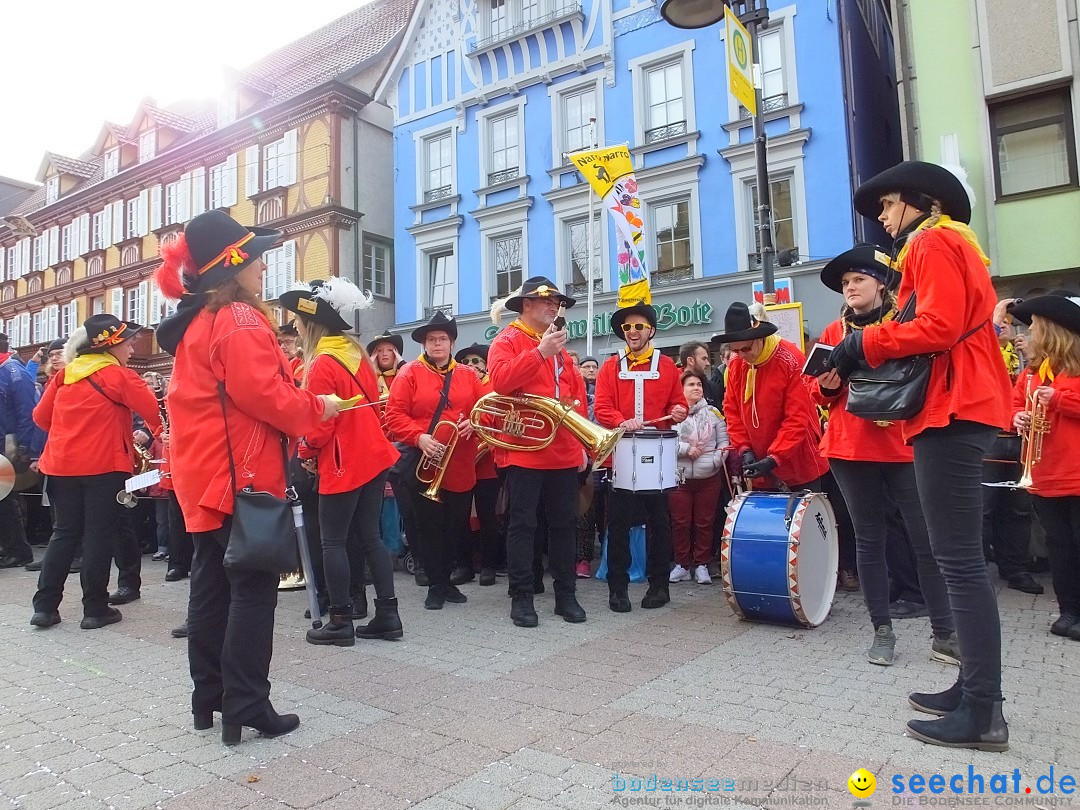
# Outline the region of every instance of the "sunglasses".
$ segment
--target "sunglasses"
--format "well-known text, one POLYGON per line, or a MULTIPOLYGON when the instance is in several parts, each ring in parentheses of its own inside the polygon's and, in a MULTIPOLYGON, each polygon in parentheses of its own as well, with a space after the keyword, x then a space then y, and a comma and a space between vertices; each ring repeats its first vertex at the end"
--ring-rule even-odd
POLYGON ((632 331, 641 332, 652 327, 646 323, 634 322, 636 323, 625 323, 621 324, 621 328, 624 333, 628 333, 632 331))
POLYGON ((484 363, 483 359, 477 356, 471 356, 466 358, 465 358, 464 362, 467 364, 478 366, 482 365, 484 363))

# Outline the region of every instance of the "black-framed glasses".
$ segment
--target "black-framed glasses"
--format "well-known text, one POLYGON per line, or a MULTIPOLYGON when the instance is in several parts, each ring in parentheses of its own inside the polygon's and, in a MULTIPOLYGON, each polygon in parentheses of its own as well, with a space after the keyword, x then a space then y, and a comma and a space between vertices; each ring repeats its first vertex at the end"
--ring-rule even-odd
POLYGON ((651 327, 646 323, 637 322, 633 323, 625 323, 621 324, 621 328, 624 333, 628 333, 632 331, 641 332, 651 327))
POLYGON ((475 355, 464 358, 464 363, 476 366, 480 366, 484 364, 484 360, 480 357, 475 355))

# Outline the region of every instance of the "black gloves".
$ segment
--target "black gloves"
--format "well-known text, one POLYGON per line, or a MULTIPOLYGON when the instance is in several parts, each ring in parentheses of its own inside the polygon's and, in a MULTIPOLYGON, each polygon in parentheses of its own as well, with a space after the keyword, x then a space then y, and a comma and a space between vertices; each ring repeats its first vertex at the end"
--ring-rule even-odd
POLYGON ((748 478, 763 478, 767 476, 777 467, 777 461, 770 456, 766 456, 765 458, 745 465, 743 471, 744 476, 748 478))
POLYGON ((842 379, 846 380, 865 360, 862 343, 863 333, 859 331, 853 331, 830 352, 828 363, 831 367, 835 368, 842 379))
POLYGON ((742 467, 744 469, 757 461, 757 457, 751 449, 748 449, 743 451, 741 455, 742 467))

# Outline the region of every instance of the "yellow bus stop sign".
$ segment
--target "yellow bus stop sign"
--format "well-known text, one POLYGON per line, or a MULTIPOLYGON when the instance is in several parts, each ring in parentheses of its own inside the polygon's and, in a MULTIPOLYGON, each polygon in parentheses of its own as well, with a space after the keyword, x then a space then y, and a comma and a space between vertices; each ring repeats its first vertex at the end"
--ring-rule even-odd
POLYGON ((729 83, 730 92, 753 116, 757 115, 756 101, 753 78, 753 54, 749 33, 739 20, 729 4, 726 10, 726 31, 729 83))

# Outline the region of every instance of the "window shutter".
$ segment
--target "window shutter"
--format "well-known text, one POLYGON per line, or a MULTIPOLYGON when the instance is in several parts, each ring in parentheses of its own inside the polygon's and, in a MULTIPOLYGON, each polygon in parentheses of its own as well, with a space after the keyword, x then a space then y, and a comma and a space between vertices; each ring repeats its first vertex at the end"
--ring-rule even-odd
POLYGON ((54 226, 48 230, 48 255, 47 266, 53 266, 59 262, 59 226, 54 226))
POLYGON ((231 154, 226 161, 225 176, 223 186, 224 187, 221 204, 226 207, 236 206, 238 198, 238 154, 231 154))
POLYGON ((148 218, 150 189, 143 189, 140 193, 138 199, 137 226, 137 235, 141 237, 146 236, 149 232, 149 222, 148 218))
POLYGON ((31 344, 31 317, 30 313, 22 313, 19 317, 19 328, 20 340, 18 345, 25 346, 31 344))
POLYGON ((178 187, 176 208, 176 221, 179 223, 186 223, 191 217, 191 173, 190 172, 181 176, 178 187))
POLYGON ((123 200, 112 203, 112 243, 116 244, 125 240, 125 204, 123 200))
POLYGON ((284 166, 282 185, 291 185, 295 183, 297 178, 297 160, 298 156, 297 143, 297 130, 293 129, 285 133, 284 140, 284 154, 279 156, 279 160, 283 160, 284 166))
POLYGON ((155 326, 161 321, 162 317, 161 309, 162 309, 163 298, 157 285, 155 284, 150 287, 150 309, 148 322, 151 326, 155 326))
POLYGON ((143 280, 138 286, 136 296, 136 322, 144 322, 147 316, 148 301, 150 284, 149 280, 143 280))
POLYGON ((151 231, 156 231, 162 227, 162 186, 159 184, 149 188, 149 226, 151 231))
POLYGON ((90 244, 90 214, 87 213, 80 216, 78 220, 78 228, 79 232, 78 239, 78 251, 77 255, 82 255, 89 252, 90 244))
POLYGON ((282 245, 283 255, 283 282, 279 288, 279 294, 292 288, 296 278, 296 244, 295 240, 288 240, 282 245))
POLYGON ((259 158, 260 150, 258 145, 247 147, 245 158, 246 179, 245 180, 245 195, 250 198, 259 192, 259 158))
POLYGON ((28 237, 20 242, 20 276, 24 276, 30 272, 31 249, 31 240, 28 237))
POLYGON ((190 211, 190 217, 196 216, 202 213, 206 210, 206 167, 200 167, 191 172, 190 211))
POLYGON ((72 301, 64 306, 61 327, 61 337, 65 339, 70 336, 71 332, 74 331, 78 317, 78 305, 77 301, 72 301))
POLYGON ((46 309, 47 316, 46 335, 46 340, 56 340, 59 336, 59 305, 52 305, 46 309))
POLYGON ((7 252, 4 247, 0 246, 0 279, 6 279, 7 265, 6 261, 7 257, 7 252))
POLYGON ((105 206, 101 213, 101 244, 103 248, 112 244, 112 206, 110 204, 105 206))
POLYGON ((121 288, 115 288, 111 290, 110 301, 110 308, 109 313, 124 321, 124 290, 121 288))

